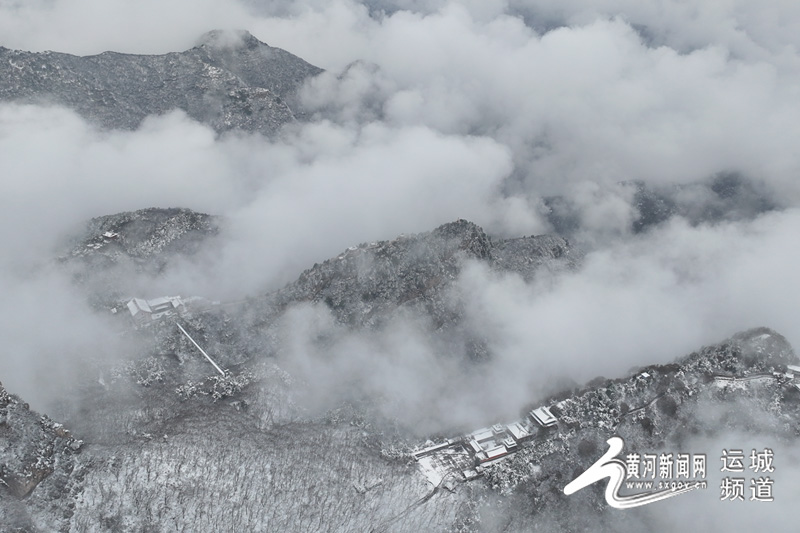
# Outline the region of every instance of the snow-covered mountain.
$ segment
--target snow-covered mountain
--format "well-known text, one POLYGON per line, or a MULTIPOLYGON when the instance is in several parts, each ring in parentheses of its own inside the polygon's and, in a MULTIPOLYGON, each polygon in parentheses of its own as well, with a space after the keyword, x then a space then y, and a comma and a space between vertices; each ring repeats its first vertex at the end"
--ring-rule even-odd
MULTIPOLYGON (((351 332, 379 330, 405 309, 429 318, 430 334, 466 336, 458 305, 446 296, 464 264, 474 261, 527 277, 573 269, 581 257, 563 238, 547 236, 494 240, 474 224, 460 220, 421 234, 354 246, 306 271, 281 290, 233 304, 185 301, 186 307, 145 324, 137 323, 122 301, 116 310, 121 334, 141 348, 130 360, 99 363, 75 385, 79 408, 65 411, 63 426, 33 412, 20 399, 3 391, 2 522, 14 529, 32 531, 262 530, 369 531, 529 531, 536 528, 571 530, 595 527, 623 530, 641 526, 649 515, 600 512, 602 493, 599 489, 568 498, 562 486, 599 457, 610 434, 621 434, 634 449, 676 448, 697 437, 712 438, 734 426, 781 443, 796 438, 800 409, 800 394, 785 370, 799 361, 784 338, 767 328, 751 330, 665 365, 646 366, 614 379, 601 378, 518 407, 532 436, 501 461, 478 465, 474 479, 455 467, 426 475, 415 452, 448 438, 446 450, 472 464, 469 428, 426 441, 377 412, 369 399, 331 405, 321 413, 308 412, 301 399, 307 387, 279 365, 285 316, 295 306, 310 302, 329 309, 333 317, 351 332), (178 320, 229 374, 219 377, 175 324, 178 320), (524 413, 540 404, 549 408, 558 422, 552 427, 538 427, 524 413), (491 525, 502 515, 503 528, 491 525)), ((81 279, 113 267, 116 262, 176 254, 191 254, 212 231, 212 219, 187 210, 147 210, 94 219, 68 256, 83 268, 81 279)), ((486 364, 494 354, 472 352, 462 365, 486 364)))
POLYGON ((0 47, 0 99, 7 101, 60 105, 73 109, 85 117, 107 128, 130 129, 138 127, 146 116, 181 109, 194 119, 210 125, 219 132, 237 129, 273 134, 283 125, 295 121, 303 112, 297 107, 296 94, 305 79, 320 73, 320 69, 281 49, 268 46, 247 32, 213 31, 201 37, 196 46, 186 51, 161 55, 136 55, 107 52, 94 56, 80 57, 55 52, 33 53, 0 47))
MULTIPOLYGON (((182 208, 153 207, 94 217, 80 233, 63 242, 47 264, 70 281, 70 297, 82 298, 108 333, 93 353, 66 354, 81 371, 66 377, 69 393, 54 412, 39 413, 0 385, 0 531, 223 531, 418 532, 639 531, 660 529, 671 517, 718 498, 718 453, 754 440, 791 452, 800 433, 800 361, 783 335, 766 327, 748 329, 718 343, 614 375, 576 382, 545 368, 559 353, 535 353, 537 378, 511 410, 517 419, 490 419, 474 407, 510 393, 529 377, 508 381, 509 366, 495 373, 508 332, 500 323, 490 340, 476 325, 461 280, 470 276, 501 280, 516 288, 557 283, 580 269, 586 257, 570 235, 582 224, 567 197, 546 197, 542 207, 559 235, 495 236, 462 218, 415 234, 382 236, 385 240, 357 243, 295 275, 290 284, 233 301, 217 301, 203 294, 152 293, 147 281, 162 287, 190 264, 202 261, 225 237, 226 218, 182 208), (613 434, 625 438, 626 452, 707 452, 709 485, 663 511, 648 506, 621 514, 605 505, 603 482, 567 497, 563 488, 600 458, 613 434), (416 394, 421 400, 405 403, 402 397, 416 394)), ((52 52, 32 53, 0 48, 0 100, 64 105, 105 128, 136 129, 146 117, 178 109, 221 132, 240 130, 271 135, 304 115, 297 94, 304 82, 322 70, 245 32, 210 32, 188 51, 157 56, 105 53, 87 58, 52 52)), ((642 233, 678 215, 694 224, 753 218, 778 206, 760 186, 731 174, 694 184, 659 189, 626 182, 639 218, 633 217, 633 233, 642 233)), ((788 471, 792 455, 781 456, 788 471)))

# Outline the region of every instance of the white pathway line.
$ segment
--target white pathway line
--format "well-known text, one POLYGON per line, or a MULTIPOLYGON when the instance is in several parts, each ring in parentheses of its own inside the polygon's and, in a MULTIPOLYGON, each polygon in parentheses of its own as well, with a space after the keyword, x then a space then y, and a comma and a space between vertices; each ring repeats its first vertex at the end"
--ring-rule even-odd
POLYGON ((222 376, 225 376, 225 373, 217 364, 200 346, 188 333, 178 322, 174 322, 180 330, 197 348, 222 376))

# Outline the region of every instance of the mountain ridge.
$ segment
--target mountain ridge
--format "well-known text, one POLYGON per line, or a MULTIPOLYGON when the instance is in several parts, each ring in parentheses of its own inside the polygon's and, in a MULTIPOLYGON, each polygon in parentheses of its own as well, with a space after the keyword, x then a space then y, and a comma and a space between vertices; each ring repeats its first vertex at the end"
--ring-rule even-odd
MULTIPOLYGON (((470 481, 456 479, 432 488, 415 466, 414 450, 426 445, 395 435, 366 420, 361 409, 325 418, 262 427, 250 413, 264 407, 255 391, 246 388, 234 396, 235 402, 174 403, 181 408, 171 418, 138 415, 136 409, 120 415, 140 420, 128 441, 114 444, 72 434, 64 426, 28 410, 21 400, 0 388, 0 409, 7 423, 0 430, 4 450, 0 505, 0 517, 6 525, 32 531, 86 529, 101 531, 137 530, 160 526, 167 520, 181 527, 252 528, 260 524, 279 529, 310 520, 322 531, 417 531, 421 528, 448 529, 471 523, 491 532, 492 516, 498 509, 508 514, 503 531, 526 531, 535 524, 570 529, 591 526, 618 530, 648 516, 602 511, 602 490, 588 490, 566 498, 562 486, 596 460, 610 434, 624 435, 628 449, 643 450, 677 446, 693 435, 715 436, 733 423, 780 441, 797 437, 800 414, 800 395, 783 374, 783 367, 799 360, 784 337, 766 328, 756 328, 663 365, 643 367, 621 378, 605 379, 546 400, 558 417, 558 426, 538 431, 534 439, 504 461, 484 466, 480 478, 470 481), (705 426, 703 412, 711 409, 726 422, 718 427, 705 426), (226 448, 224 434, 239 434, 241 452, 226 448), (314 498, 320 503, 303 512, 304 498, 314 498), (745 380, 729 386, 730 372, 745 380), (494 502, 491 511, 477 504, 488 499, 494 502), (247 410, 230 408, 246 400, 247 410), (518 506, 519 497, 528 498, 529 505, 518 506), (217 509, 212 515, 200 512, 204 507, 217 509), (295 471, 290 479, 279 472, 295 471), (375 503, 364 507, 364 497, 375 503)), ((140 389, 155 399, 170 388, 157 383, 140 389)), ((110 410, 123 406, 110 395, 110 410)))
POLYGON ((285 125, 295 121, 304 114, 297 99, 297 92, 306 79, 318 75, 322 70, 279 48, 271 47, 244 31, 233 32, 212 31, 202 36, 197 45, 185 51, 154 55, 125 54, 110 51, 86 57, 54 52, 27 52, 0 47, 0 100, 63 105, 102 127, 114 129, 136 129, 146 116, 163 114, 180 108, 190 117, 212 127, 219 133, 238 130, 274 135, 285 125))

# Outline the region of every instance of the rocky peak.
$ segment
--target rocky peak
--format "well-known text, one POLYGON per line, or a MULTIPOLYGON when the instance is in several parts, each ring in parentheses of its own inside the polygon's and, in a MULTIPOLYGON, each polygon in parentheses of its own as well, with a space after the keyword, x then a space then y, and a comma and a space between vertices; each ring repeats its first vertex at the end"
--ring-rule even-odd
MULTIPOLYGON (((393 240, 368 243, 350 247, 336 257, 315 265, 301 274, 297 281, 265 299, 273 314, 293 302, 324 302, 341 322, 356 326, 377 325, 390 318, 398 309, 410 307, 423 312, 438 327, 455 325, 460 314, 448 296, 448 291, 462 270, 465 260, 476 260, 502 271, 518 273, 529 280, 541 268, 557 270, 573 268, 577 263, 579 256, 565 239, 555 236, 535 236, 493 241, 480 226, 465 220, 458 220, 440 226, 429 232, 412 235, 402 235, 393 240)), ((261 314, 267 318, 273 315, 262 310, 261 314)))
POLYGON ((183 208, 148 208, 130 212, 126 212, 94 218, 87 225, 85 233, 75 241, 66 257, 105 257, 112 262, 118 261, 124 257, 151 260, 172 253, 192 254, 206 237, 216 234, 218 229, 216 217, 183 208))
POLYGON ((475 224, 463 219, 457 221, 445 224, 433 230, 432 237, 440 239, 447 243, 449 242, 456 243, 457 248, 466 252, 471 256, 480 259, 491 259, 491 254, 492 244, 490 239, 485 233, 482 228, 475 224))
POLYGON ((58 261, 73 272, 74 279, 82 285, 89 295, 89 300, 101 306, 110 305, 130 289, 125 285, 137 271, 155 274, 162 273, 174 259, 195 255, 211 237, 217 234, 219 221, 216 217, 182 208, 150 208, 98 217, 91 220, 82 233, 74 237, 58 261))
POLYGON ((206 47, 216 50, 225 50, 248 49, 256 48, 260 46, 267 47, 269 46, 260 41, 247 30, 212 30, 202 35, 198 40, 196 46, 199 47, 206 47))

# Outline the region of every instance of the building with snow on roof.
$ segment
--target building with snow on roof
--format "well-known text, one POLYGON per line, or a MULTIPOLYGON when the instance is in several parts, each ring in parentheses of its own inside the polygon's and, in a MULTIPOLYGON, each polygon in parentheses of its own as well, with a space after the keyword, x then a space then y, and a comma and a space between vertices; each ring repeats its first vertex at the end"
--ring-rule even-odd
POLYGON ((178 316, 185 314, 187 310, 186 306, 180 296, 168 296, 148 300, 137 298, 133 298, 128 301, 126 305, 132 319, 137 327, 147 326, 163 318, 178 316))
POLYGON ((556 417, 552 414, 548 407, 540 407, 531 411, 530 414, 531 418, 543 427, 546 428, 551 427, 556 425, 557 421, 556 417))

